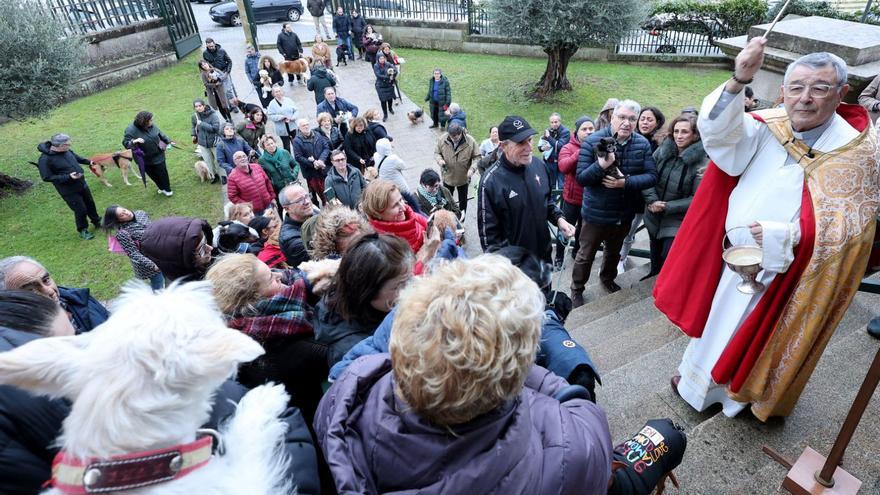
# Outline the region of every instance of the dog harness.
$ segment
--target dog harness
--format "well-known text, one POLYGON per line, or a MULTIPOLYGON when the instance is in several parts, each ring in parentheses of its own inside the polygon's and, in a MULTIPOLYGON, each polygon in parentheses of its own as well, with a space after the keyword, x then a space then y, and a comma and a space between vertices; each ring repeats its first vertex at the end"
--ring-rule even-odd
POLYGON ((78 459, 61 450, 54 458, 52 468, 52 478, 47 484, 66 494, 79 495, 97 493, 104 493, 139 488, 178 479, 207 464, 212 457, 214 440, 218 440, 218 452, 222 454, 222 444, 218 433, 212 430, 199 430, 197 439, 193 442, 172 447, 105 458, 78 459))

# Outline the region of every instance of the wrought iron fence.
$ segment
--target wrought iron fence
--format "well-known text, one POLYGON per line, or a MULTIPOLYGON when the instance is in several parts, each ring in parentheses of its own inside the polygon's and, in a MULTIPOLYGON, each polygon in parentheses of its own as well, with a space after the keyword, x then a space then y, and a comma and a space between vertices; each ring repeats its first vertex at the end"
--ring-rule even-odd
POLYGON ((367 18, 417 20, 447 22, 467 22, 469 0, 345 0, 344 3, 357 8, 362 15, 367 18))
POLYGON ((699 33, 669 30, 669 31, 639 29, 631 31, 628 35, 622 38, 615 47, 615 52, 622 54, 672 54, 695 55, 721 55, 720 49, 712 43, 712 39, 708 35, 699 33))
POLYGON ((476 35, 501 36, 501 34, 495 25, 491 20, 487 10, 482 6, 476 5, 472 2, 469 2, 468 14, 468 22, 469 34, 476 35))
POLYGON ((91 33, 159 17, 160 13, 158 5, 155 0, 40 0, 40 5, 47 14, 63 22, 67 28, 66 35, 75 35, 91 33))

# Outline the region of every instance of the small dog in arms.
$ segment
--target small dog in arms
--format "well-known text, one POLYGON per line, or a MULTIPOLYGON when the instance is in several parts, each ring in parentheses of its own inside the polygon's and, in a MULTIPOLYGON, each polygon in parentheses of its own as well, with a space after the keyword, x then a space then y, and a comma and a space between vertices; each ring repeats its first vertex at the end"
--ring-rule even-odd
POLYGON ((106 493, 148 495, 234 494, 279 495, 291 493, 295 481, 288 479, 289 460, 282 449, 287 425, 278 417, 286 410, 289 397, 281 385, 261 385, 245 394, 233 415, 219 431, 198 429, 207 422, 217 388, 237 371, 238 366, 265 353, 259 343, 241 332, 228 328, 213 299, 209 282, 177 283, 154 295, 148 286, 135 282, 126 286, 114 305, 110 319, 87 334, 65 337, 38 338, 0 356, 0 382, 40 394, 71 399, 72 405, 58 442, 62 449, 55 458, 49 494, 106 493), (215 440, 222 448, 212 449, 215 440))

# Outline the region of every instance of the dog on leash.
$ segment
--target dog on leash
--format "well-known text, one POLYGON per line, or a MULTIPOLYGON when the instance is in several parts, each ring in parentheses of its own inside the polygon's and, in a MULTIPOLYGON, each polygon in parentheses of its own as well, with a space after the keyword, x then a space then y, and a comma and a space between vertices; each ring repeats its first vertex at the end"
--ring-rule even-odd
POLYGON ((241 365, 265 353, 259 343, 241 332, 228 328, 214 301, 211 286, 205 281, 172 286, 156 294, 142 283, 127 284, 109 320, 87 334, 65 337, 39 338, 0 355, 0 382, 40 394, 71 399, 72 405, 58 442, 62 449, 54 461, 51 495, 74 493, 102 493, 152 495, 228 494, 287 495, 295 481, 286 479, 289 462, 282 448, 287 424, 278 418, 286 410, 289 397, 281 385, 261 385, 244 395, 234 415, 217 431, 198 429, 208 421, 215 392, 241 365))
POLYGON ((344 43, 340 43, 336 48, 337 62, 336 67, 339 67, 340 63, 347 66, 347 59, 351 58, 351 54, 349 53, 347 45, 344 43))
POLYGON ((424 112, 420 107, 411 111, 407 112, 407 117, 411 124, 415 125, 423 122, 424 118, 424 112))
POLYGON ((126 150, 110 153, 100 154, 94 155, 88 158, 92 163, 89 167, 91 171, 98 179, 103 184, 107 187, 112 187, 105 175, 108 167, 113 166, 118 167, 121 171, 124 183, 128 186, 132 185, 129 181, 128 177, 129 171, 133 172, 137 179, 141 180, 142 178, 138 173, 137 169, 132 169, 131 165, 132 159, 132 151, 127 149, 126 150))
POLYGON ((301 82, 305 86, 307 77, 306 76, 313 61, 311 57, 307 57, 303 58, 300 58, 296 60, 287 60, 279 63, 278 68, 281 74, 293 75, 298 77, 302 76, 301 82))
POLYGON ((203 160, 199 160, 194 163, 194 169, 201 182, 203 183, 211 180, 211 173, 209 169, 207 164, 203 160))

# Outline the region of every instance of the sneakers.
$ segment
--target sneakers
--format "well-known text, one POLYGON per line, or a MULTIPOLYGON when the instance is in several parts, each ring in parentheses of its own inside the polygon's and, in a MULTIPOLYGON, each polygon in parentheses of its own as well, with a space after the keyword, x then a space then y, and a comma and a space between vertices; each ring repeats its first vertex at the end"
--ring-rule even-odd
POLYGON ((626 258, 624 257, 622 258, 621 258, 617 266, 617 270, 618 276, 626 271, 626 258))
POLYGON ((162 194, 166 196, 167 197, 169 197, 173 195, 173 192, 171 191, 167 191, 160 189, 157 192, 157 194, 162 194))
POLYGON ((79 237, 84 240, 91 240, 96 236, 86 229, 84 229, 79 231, 79 237))

